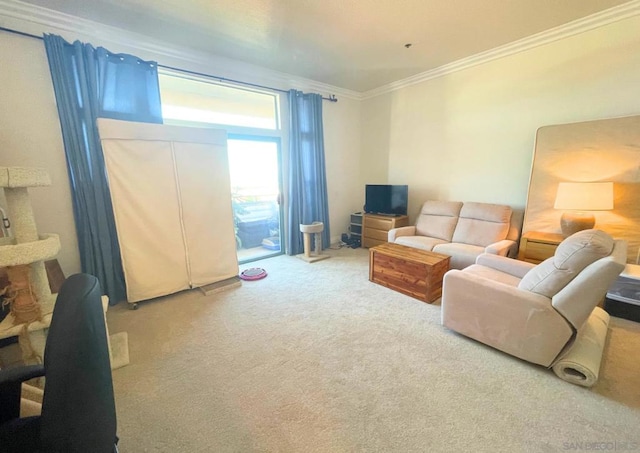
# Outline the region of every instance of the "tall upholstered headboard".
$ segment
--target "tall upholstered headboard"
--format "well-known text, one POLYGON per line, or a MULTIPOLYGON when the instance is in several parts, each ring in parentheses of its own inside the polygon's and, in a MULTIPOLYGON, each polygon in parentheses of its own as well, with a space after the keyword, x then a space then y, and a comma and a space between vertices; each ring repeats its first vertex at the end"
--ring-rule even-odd
POLYGON ((635 262, 640 246, 640 115, 633 116, 541 127, 537 132, 528 196, 522 231, 543 231, 560 233, 560 218, 563 212, 553 209, 558 182, 567 181, 587 182, 610 181, 614 182, 614 210, 595 212, 596 228, 602 229, 616 238, 628 240, 628 262, 635 262))

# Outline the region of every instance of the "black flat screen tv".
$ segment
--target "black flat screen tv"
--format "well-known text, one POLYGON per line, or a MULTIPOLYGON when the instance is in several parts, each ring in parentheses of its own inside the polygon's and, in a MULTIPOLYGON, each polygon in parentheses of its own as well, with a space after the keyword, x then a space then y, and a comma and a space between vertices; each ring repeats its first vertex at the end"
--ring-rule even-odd
POLYGON ((365 201, 364 212, 372 214, 377 214, 393 216, 407 214, 408 198, 408 185, 379 185, 367 184, 365 188, 365 201))

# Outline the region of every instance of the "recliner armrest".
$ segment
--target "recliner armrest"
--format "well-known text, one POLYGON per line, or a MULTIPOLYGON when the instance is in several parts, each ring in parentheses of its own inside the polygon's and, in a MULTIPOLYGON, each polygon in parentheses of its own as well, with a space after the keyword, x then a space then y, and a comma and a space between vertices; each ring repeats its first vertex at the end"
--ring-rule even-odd
POLYGON ((501 256, 508 256, 514 248, 515 250, 516 242, 508 239, 502 240, 489 245, 485 248, 485 252, 501 256))
POLYGON ((395 242, 396 238, 403 236, 414 236, 416 233, 416 226, 403 226, 405 227, 400 227, 392 229, 388 231, 388 242, 392 243, 395 242))
POLYGON ((44 376, 45 371, 43 365, 39 364, 11 368, 0 370, 0 424, 12 419, 19 417, 20 409, 21 386, 24 381, 37 377, 44 376))
POLYGON ((522 359, 545 366, 549 366, 572 337, 573 330, 569 323, 551 306, 551 301, 544 296, 462 270, 449 270, 444 277, 441 307, 441 322, 445 327, 522 359))
POLYGON ((506 257, 487 253, 485 253, 478 256, 476 260, 476 264, 486 266, 521 279, 527 273, 536 266, 535 264, 506 257))
POLYGON ((44 376, 45 370, 42 364, 22 366, 4 369, 0 370, 0 390, 4 385, 8 385, 14 383, 21 383, 32 378, 44 376))
MULTIPOLYGON (((518 303, 527 304, 531 307, 537 309, 553 310, 550 299, 539 294, 523 290, 517 287, 497 281, 462 270, 451 269, 445 275, 443 281, 443 301, 451 298, 452 293, 456 293, 462 296, 459 300, 465 300, 465 303, 485 303, 497 306, 504 304, 511 306, 518 303), (486 297, 489 290, 493 297, 486 297)), ((493 255, 479 255, 481 256, 499 258, 506 260, 517 261, 502 257, 497 257, 493 255)))

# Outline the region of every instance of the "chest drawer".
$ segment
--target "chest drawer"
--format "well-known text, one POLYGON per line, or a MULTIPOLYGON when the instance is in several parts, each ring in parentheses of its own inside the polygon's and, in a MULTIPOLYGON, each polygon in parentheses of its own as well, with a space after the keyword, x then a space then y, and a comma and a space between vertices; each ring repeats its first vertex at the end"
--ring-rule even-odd
POLYGON ((366 233, 366 237, 379 240, 382 241, 387 242, 388 238, 388 231, 373 229, 367 229, 366 233))
POLYGON ((367 217, 365 221, 366 223, 366 227, 368 228, 387 231, 391 228, 392 224, 391 220, 384 219, 380 219, 367 217))
POLYGON ((557 248, 564 238, 562 235, 555 233, 529 231, 522 235, 519 254, 518 258, 525 261, 537 264, 554 255, 557 248))
POLYGON ((525 258, 527 259, 543 261, 548 258, 554 255, 557 245, 551 244, 528 241, 527 245, 526 254, 525 258))

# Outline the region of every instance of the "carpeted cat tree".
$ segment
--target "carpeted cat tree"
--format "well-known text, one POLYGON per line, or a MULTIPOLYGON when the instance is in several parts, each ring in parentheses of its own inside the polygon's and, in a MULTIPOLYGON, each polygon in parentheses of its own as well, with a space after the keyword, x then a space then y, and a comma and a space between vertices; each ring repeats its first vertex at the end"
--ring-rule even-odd
POLYGON ((6 267, 10 285, 0 291, 4 291, 5 301, 10 301, 11 312, 0 324, 0 339, 18 335, 24 363, 41 363, 46 339, 46 329, 50 324, 56 295, 51 294, 43 261, 55 257, 60 249, 58 234, 38 234, 28 192, 28 187, 38 187, 51 185, 48 174, 42 169, 11 167, 0 167, 0 187, 3 187, 13 237, 2 238, 0 244, 0 267, 6 267))
MULTIPOLYGON (((4 295, 5 303, 10 305, 10 312, 0 324, 0 339, 17 336, 22 354, 22 361, 26 364, 42 362, 46 340, 47 329, 50 325, 53 309, 57 295, 51 293, 44 262, 56 256, 60 249, 59 237, 55 234, 38 234, 27 188, 48 186, 52 183, 45 169, 14 167, 0 167, 0 187, 3 188, 13 237, 0 237, 0 267, 6 268, 9 284, 6 288, 0 288, 0 293, 4 295)), ((118 368, 129 363, 126 332, 110 336, 110 353, 112 357, 112 368, 118 368)), ((105 313, 108 305, 108 299, 103 295, 103 306, 105 313)))

